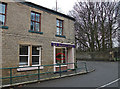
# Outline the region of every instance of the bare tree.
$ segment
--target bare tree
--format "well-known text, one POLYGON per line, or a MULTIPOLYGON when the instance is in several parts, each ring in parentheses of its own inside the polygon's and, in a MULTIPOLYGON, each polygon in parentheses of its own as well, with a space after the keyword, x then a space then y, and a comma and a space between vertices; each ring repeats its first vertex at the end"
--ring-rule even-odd
POLYGON ((76 20, 75 25, 76 37, 76 42, 79 43, 80 46, 78 47, 82 50, 89 51, 98 51, 102 50, 103 51, 109 48, 112 48, 113 46, 113 38, 117 37, 116 36, 116 33, 118 29, 119 26, 117 25, 118 21, 117 21, 119 13, 118 12, 119 8, 116 8, 116 3, 114 2, 82 2, 77 2, 74 7, 72 11, 70 11, 70 15, 72 15, 76 20))
MULTIPOLYGON (((119 13, 118 20, 118 28, 119 26, 118 33, 118 40, 119 46, 120 48, 120 15, 119 13)), ((117 6, 117 8, 119 8, 118 14, 119 12, 120 14, 120 0, 117 6)), ((119 50, 120 50, 120 49, 119 49, 119 50)))

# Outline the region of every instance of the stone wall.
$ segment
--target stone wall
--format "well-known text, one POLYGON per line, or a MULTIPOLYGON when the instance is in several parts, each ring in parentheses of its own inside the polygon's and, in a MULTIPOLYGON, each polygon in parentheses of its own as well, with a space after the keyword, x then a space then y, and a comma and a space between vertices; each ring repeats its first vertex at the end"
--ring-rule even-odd
MULTIPOLYGON (((54 60, 53 53, 53 48, 51 45, 51 41, 62 42, 66 43, 70 42, 74 43, 75 42, 74 33, 74 21, 64 17, 49 13, 36 8, 30 7, 26 5, 19 3, 6 2, 7 4, 6 26, 10 27, 7 29, 2 29, 2 65, 1 65, 3 68, 8 67, 19 67, 19 47, 21 44, 26 45, 34 45, 41 46, 42 48, 42 58, 41 56, 42 65, 53 64, 53 58, 54 60), (31 11, 35 11, 36 12, 41 13, 41 32, 43 32, 43 34, 31 33, 30 31, 29 33, 31 21, 31 11), (63 20, 64 20, 64 29, 63 33, 66 37, 67 38, 56 37, 56 20, 57 18, 63 20)), ((21 72, 17 72, 16 68, 13 72, 14 75, 18 75, 25 74, 21 72)), ((4 71, 3 69, 3 75, 8 76, 10 75, 9 70, 4 71)), ((29 73, 25 72, 26 75, 27 74, 32 73, 32 71, 28 72, 29 73)), ((50 68, 51 72, 53 69, 54 68, 50 68)), ((43 71, 47 70, 46 69, 45 67, 43 71)), ((35 71, 34 73, 36 73, 35 71)))
POLYGON ((38 9, 27 6, 20 3, 7 3, 7 18, 6 25, 10 28, 8 29, 3 29, 3 33, 2 31, 3 37, 3 44, 2 42, 3 50, 3 67, 9 67, 18 66, 19 64, 19 45, 21 44, 34 45, 38 45, 42 46, 42 64, 53 64, 53 48, 51 45, 51 41, 62 41, 66 43, 69 42, 74 42, 74 21, 71 20, 64 17, 63 17, 56 15, 48 13, 49 12, 42 11, 38 9), (33 11, 41 13, 41 31, 44 33, 42 34, 33 33, 27 32, 30 30, 31 12, 32 11, 33 11), (56 18, 58 18, 64 20, 64 30, 63 34, 67 37, 66 38, 56 37, 56 18))
POLYGON ((76 54, 76 58, 79 60, 87 60, 92 61, 93 60, 106 61, 110 60, 111 57, 110 56, 109 52, 81 52, 77 51, 76 54))
MULTIPOLYGON (((0 27, 0 68, 1 68, 2 68, 2 29, 0 27)), ((2 70, 0 69, 0 78, 3 76, 2 75, 2 70)), ((2 85, 2 80, 0 79, 0 86, 2 85)))

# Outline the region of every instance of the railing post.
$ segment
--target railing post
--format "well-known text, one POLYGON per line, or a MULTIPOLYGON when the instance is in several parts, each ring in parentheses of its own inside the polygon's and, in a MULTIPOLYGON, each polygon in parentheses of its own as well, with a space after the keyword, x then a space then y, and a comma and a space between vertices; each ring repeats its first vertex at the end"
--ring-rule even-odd
POLYGON ((60 77, 61 79, 61 64, 59 64, 59 67, 60 77))
POLYGON ((40 66, 38 66, 38 80, 40 80, 40 66))
POLYGON ((75 73, 77 73, 77 63, 78 62, 74 63, 75 67, 75 73))
POLYGON ((86 74, 88 72, 87 67, 86 61, 85 64, 86 74))
POLYGON ((10 68, 10 84, 12 84, 12 68, 10 68))

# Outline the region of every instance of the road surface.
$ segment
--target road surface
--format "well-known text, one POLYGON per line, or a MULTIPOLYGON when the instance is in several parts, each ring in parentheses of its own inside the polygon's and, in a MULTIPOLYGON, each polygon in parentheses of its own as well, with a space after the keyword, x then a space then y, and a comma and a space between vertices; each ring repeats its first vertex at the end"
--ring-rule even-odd
MULTIPOLYGON (((120 83, 118 85, 119 80, 120 81, 119 77, 120 79, 120 76, 118 76, 118 72, 119 74, 118 70, 119 70, 118 66, 120 66, 120 64, 117 62, 109 62, 93 61, 88 61, 86 62, 89 69, 94 68, 95 68, 95 71, 84 75, 80 75, 69 77, 58 79, 47 81, 42 82, 38 83, 35 83, 22 86, 25 87, 95 87, 92 89, 103 89, 103 87, 112 87, 114 89, 113 87, 118 87, 120 87, 120 86, 118 86, 120 83)), ((78 61, 78 67, 79 65, 80 67, 79 63, 82 61, 78 61)), ((118 89, 120 88, 114 88, 117 89, 118 89)))

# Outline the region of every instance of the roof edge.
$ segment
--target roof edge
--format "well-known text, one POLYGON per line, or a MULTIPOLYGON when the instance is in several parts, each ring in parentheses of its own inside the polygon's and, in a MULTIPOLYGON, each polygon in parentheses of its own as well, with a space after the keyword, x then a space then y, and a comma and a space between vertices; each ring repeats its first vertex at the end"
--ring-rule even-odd
POLYGON ((59 12, 53 10, 42 6, 36 4, 31 2, 21 2, 21 3, 32 7, 37 8, 44 11, 57 15, 67 18, 74 21, 76 20, 72 17, 59 12))

